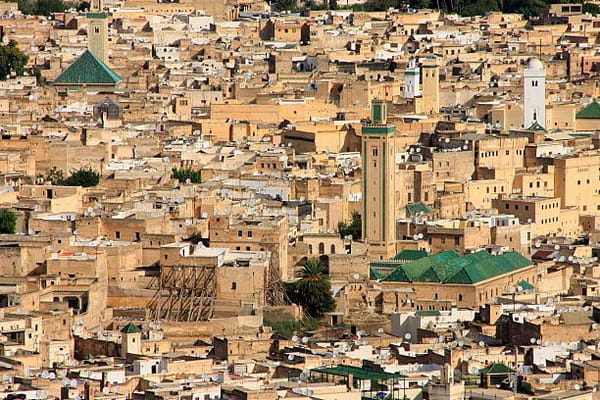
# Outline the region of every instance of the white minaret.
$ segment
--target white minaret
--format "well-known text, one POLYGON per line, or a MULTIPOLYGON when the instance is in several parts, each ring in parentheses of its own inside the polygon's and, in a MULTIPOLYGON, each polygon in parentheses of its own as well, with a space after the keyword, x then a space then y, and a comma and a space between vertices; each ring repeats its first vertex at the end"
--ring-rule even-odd
POLYGON ((524 128, 527 129, 535 123, 545 128, 546 122, 545 86, 546 72, 543 64, 538 58, 533 58, 529 60, 527 67, 524 71, 523 76, 524 90, 523 94, 524 128))
POLYGON ((408 65, 405 70, 404 81, 404 98, 413 98, 421 96, 420 85, 420 72, 419 68, 416 63, 416 59, 411 57, 408 65))

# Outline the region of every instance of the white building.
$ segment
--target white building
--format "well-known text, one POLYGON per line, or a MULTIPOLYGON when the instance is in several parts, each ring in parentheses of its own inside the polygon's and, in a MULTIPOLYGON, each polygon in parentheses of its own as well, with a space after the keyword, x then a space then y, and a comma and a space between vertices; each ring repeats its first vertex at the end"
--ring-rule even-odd
POLYGON ((405 75, 404 94, 405 98, 413 98, 421 96, 420 85, 420 71, 415 58, 410 58, 408 66, 405 71, 405 75))
POLYGON ((545 84, 546 74, 545 69, 542 63, 539 59, 533 58, 529 60, 527 67, 524 71, 523 75, 524 93, 523 98, 524 108, 524 128, 527 129, 536 123, 544 129, 546 125, 545 94, 545 84))

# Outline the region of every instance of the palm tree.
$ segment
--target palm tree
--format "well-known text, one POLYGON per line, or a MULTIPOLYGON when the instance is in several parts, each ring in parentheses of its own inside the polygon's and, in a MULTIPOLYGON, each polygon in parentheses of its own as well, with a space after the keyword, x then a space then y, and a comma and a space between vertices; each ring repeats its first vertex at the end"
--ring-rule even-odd
POLYGON ((301 279, 296 282, 294 286, 294 295, 295 303, 301 305, 307 314, 312 317, 317 318, 322 317, 325 312, 332 311, 336 305, 331 295, 331 286, 329 278, 324 272, 324 268, 318 258, 308 259, 300 272, 301 279))

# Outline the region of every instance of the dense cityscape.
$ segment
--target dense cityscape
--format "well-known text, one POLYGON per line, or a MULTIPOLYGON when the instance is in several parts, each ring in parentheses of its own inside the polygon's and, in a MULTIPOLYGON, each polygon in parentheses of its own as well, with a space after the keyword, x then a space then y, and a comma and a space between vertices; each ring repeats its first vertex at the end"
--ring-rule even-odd
POLYGON ((123 400, 600 400, 600 15, 600 3, 470 0, 466 1, 301 0, 94 0, 71 4, 56 0, 24 0, 0 3, 0 399, 123 400))

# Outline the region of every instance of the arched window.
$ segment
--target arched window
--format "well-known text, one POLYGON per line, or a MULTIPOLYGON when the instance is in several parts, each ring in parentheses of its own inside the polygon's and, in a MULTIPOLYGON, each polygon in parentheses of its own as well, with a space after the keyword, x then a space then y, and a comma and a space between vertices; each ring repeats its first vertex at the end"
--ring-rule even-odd
POLYGON ((330 252, 331 254, 335 254, 336 253, 335 246, 333 243, 330 248, 330 252))
POLYGON ((324 254, 325 252, 325 244, 321 242, 320 244, 319 242, 318 248, 319 250, 319 254, 324 254))
POLYGON ((312 244, 309 244, 308 246, 308 250, 309 254, 313 254, 313 248, 312 244))
POLYGON ((458 294, 458 301, 461 302, 463 301, 463 296, 462 294, 458 294))

